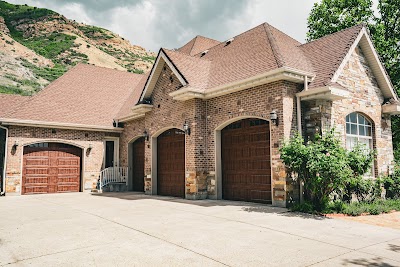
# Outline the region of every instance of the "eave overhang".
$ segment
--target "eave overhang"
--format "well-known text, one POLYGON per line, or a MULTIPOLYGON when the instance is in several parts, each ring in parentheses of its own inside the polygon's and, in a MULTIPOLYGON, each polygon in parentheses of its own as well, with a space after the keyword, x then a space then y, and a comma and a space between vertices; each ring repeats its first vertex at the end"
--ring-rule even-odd
POLYGON ((400 104, 396 103, 392 104, 384 104, 382 107, 382 112, 383 114, 394 115, 400 115, 400 104))
POLYGON ((345 99, 350 97, 350 93, 348 90, 331 86, 327 86, 323 87, 305 90, 296 94, 297 98, 298 96, 303 101, 313 100, 317 99, 328 100, 332 101, 345 99))
POLYGON ((77 124, 73 123, 51 122, 31 120, 22 120, 16 119, 0 118, 1 125, 6 125, 30 127, 49 128, 61 129, 78 130, 90 131, 105 132, 117 132, 119 133, 123 131, 123 128, 115 127, 111 127, 92 125, 77 124))
POLYGON ((185 101, 191 99, 197 98, 202 99, 209 99, 243 90, 257 86, 281 80, 289 81, 297 83, 304 83, 304 77, 307 77, 308 81, 312 81, 315 77, 315 74, 298 70, 296 69, 285 67, 277 69, 248 78, 219 86, 206 90, 200 90, 196 88, 190 87, 190 85, 184 87, 169 94, 175 100, 185 101))
POLYGON ((132 113, 128 116, 118 119, 118 122, 124 122, 137 119, 142 118, 144 117, 146 113, 151 111, 153 107, 153 105, 149 104, 137 104, 131 109, 132 113))

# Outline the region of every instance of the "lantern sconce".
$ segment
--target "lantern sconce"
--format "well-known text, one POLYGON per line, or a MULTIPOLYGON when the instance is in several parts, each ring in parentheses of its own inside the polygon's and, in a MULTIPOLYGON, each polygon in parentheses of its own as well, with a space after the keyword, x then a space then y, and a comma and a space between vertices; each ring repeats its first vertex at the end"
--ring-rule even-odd
POLYGON ((186 135, 190 135, 190 130, 191 130, 188 123, 187 122, 186 120, 183 126, 184 131, 186 135))
POLYGON ((279 122, 278 117, 276 110, 272 110, 274 111, 270 112, 270 119, 273 125, 278 126, 279 122))
POLYGON ((14 150, 16 150, 19 145, 19 142, 16 140, 13 145, 12 148, 14 150))
POLYGON ((145 131, 144 129, 143 135, 146 141, 149 141, 149 134, 146 129, 145 131))
POLYGON ((87 156, 90 154, 93 148, 93 145, 91 144, 90 143, 86 151, 87 156))

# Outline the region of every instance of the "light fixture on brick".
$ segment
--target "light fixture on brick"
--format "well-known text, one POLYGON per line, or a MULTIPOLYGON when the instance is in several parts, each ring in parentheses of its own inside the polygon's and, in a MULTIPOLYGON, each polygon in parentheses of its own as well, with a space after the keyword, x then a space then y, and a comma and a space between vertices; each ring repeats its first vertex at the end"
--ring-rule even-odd
POLYGON ((13 145, 12 149, 15 150, 16 150, 19 145, 19 142, 16 140, 13 145))
POLYGON ((187 122, 186 120, 183 126, 184 131, 186 135, 190 135, 190 128, 188 123, 187 122))
POLYGON ((143 135, 146 141, 149 141, 149 134, 146 129, 145 131, 144 129, 143 135))
POLYGON ((272 110, 274 111, 270 112, 270 119, 273 125, 277 126, 279 123, 278 116, 276 110, 272 110))

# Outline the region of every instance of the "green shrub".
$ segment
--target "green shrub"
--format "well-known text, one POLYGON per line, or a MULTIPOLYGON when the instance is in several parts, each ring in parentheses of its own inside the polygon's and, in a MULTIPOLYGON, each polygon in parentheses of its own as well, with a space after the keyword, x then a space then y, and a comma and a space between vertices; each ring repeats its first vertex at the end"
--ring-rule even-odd
POLYGON ((389 176, 383 178, 383 184, 386 191, 386 198, 391 199, 400 199, 400 166, 397 165, 394 170, 393 174, 389 176))
POLYGON ((309 142, 308 145, 304 144, 303 138, 298 134, 285 143, 280 150, 281 157, 289 173, 296 173, 298 179, 304 183, 304 198, 312 203, 317 211, 323 210, 328 204, 330 199, 330 195, 334 192, 342 191, 346 181, 353 173, 348 163, 348 156, 347 151, 342 147, 338 138, 334 136, 334 131, 332 130, 323 136, 317 135, 314 140, 309 142))

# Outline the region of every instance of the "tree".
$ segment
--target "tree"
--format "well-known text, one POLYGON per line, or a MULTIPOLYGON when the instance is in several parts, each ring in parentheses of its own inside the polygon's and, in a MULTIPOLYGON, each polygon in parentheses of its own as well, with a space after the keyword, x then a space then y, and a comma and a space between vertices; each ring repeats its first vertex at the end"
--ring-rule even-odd
POLYGON ((322 3, 315 3, 308 18, 308 30, 307 36, 309 41, 317 39, 324 36, 361 23, 365 23, 369 24, 374 22, 374 15, 372 9, 372 0, 322 0, 322 3))
MULTIPOLYGON (((321 37, 364 22, 369 28, 373 42, 390 77, 398 95, 400 95, 400 0, 379 0, 378 7, 378 15, 375 17, 372 7, 372 0, 322 0, 321 3, 314 4, 308 19, 308 31, 307 35, 308 41, 314 40, 321 37)), ((393 143, 396 161, 400 161, 400 117, 393 117, 392 121, 393 143)))

